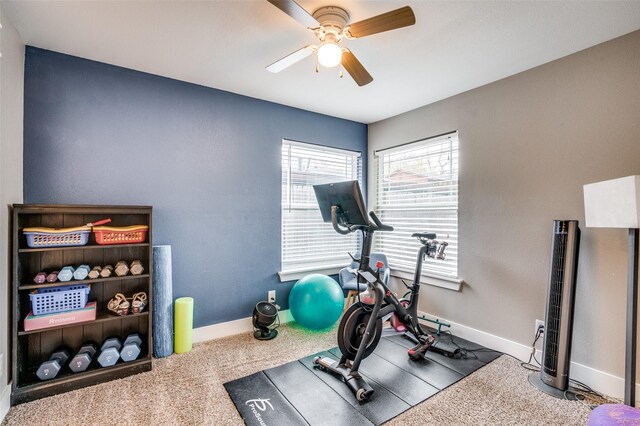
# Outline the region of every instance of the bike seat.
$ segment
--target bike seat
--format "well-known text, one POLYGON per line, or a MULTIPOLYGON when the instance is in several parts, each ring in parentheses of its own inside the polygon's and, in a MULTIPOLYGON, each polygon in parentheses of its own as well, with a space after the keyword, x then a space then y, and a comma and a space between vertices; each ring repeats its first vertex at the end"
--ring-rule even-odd
POLYGON ((438 236, 434 233, 413 233, 412 236, 413 237, 420 239, 434 239, 438 236))

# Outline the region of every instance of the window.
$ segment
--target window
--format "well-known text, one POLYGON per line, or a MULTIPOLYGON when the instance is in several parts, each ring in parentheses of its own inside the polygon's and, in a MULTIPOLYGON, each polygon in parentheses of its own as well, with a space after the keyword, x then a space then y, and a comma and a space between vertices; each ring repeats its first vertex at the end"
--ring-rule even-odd
POLYGON ((356 232, 347 236, 336 233, 331 224, 323 222, 312 185, 352 180, 362 181, 361 153, 298 142, 283 140, 282 151, 282 223, 281 264, 282 272, 290 273, 325 269, 344 266, 350 262, 347 252, 355 252, 357 248, 357 239, 356 232))
POLYGON ((394 226, 394 232, 381 232, 376 234, 375 251, 386 253, 391 269, 413 273, 420 244, 411 234, 415 232, 435 232, 440 240, 448 241, 445 262, 428 259, 423 262, 423 275, 453 279, 457 279, 458 235, 458 136, 456 132, 446 135, 419 141, 384 150, 376 151, 377 180, 376 197, 376 212, 384 223, 394 226))

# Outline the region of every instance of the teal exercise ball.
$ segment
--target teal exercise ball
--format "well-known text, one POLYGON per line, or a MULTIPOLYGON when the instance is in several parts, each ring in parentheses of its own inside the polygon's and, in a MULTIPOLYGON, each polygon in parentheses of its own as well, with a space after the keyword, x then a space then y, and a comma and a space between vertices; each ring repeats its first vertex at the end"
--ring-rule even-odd
POLYGON ((289 305, 290 311, 294 319, 304 327, 316 330, 324 329, 334 324, 340 317, 342 313, 344 305, 344 297, 342 289, 338 283, 328 276, 320 274, 310 274, 297 281, 292 288, 289 297, 289 305))

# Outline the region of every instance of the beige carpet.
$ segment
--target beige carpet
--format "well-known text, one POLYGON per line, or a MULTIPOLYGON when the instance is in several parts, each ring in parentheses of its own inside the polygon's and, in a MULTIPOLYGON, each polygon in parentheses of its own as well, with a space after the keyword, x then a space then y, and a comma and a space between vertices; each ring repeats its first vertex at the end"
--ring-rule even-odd
MULTIPOLYGON (((178 424, 239 425, 244 423, 221 384, 267 368, 274 367, 316 352, 336 346, 335 329, 326 333, 309 332, 294 324, 280 327, 280 335, 272 341, 258 342, 248 333, 197 345, 191 352, 154 361, 154 369, 150 372, 12 407, 2 425, 86 425, 129 424, 174 425, 178 424)), ((528 373, 512 358, 503 356, 488 365, 389 422, 392 425, 586 425, 590 410, 584 403, 558 400, 541 393, 527 383, 528 373)))

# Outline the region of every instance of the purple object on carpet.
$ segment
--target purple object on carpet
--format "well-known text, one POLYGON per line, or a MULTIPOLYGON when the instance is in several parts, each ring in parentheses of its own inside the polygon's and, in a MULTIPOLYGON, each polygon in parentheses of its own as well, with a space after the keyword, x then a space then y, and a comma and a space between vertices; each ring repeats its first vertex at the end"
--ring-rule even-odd
POLYGON ((594 409, 590 415, 588 425, 593 426, 636 425, 640 425, 640 409, 622 404, 603 404, 594 409))

